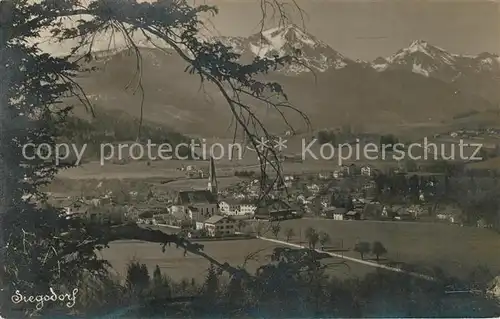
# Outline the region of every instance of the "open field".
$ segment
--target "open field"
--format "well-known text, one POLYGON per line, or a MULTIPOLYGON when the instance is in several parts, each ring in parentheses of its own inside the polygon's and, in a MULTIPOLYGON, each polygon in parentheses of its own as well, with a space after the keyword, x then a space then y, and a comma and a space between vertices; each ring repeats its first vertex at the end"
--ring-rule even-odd
MULTIPOLYGON (((81 166, 61 171, 56 177, 60 179, 77 180, 122 179, 120 180, 129 179, 143 180, 152 178, 165 180, 170 179, 186 179, 186 172, 176 169, 182 166, 194 165, 199 169, 203 169, 208 171, 208 162, 194 161, 157 161, 148 166, 143 162, 131 162, 127 164, 116 164, 108 163, 102 166, 97 162, 87 163, 81 166)), ((339 167, 337 159, 327 160, 319 160, 309 159, 302 163, 286 162, 282 162, 282 171, 286 174, 298 174, 317 173, 327 171, 333 171, 339 167)), ((251 171, 260 172, 260 168, 256 162, 232 161, 234 162, 216 161, 218 177, 227 177, 234 176, 234 171, 251 171)), ((376 167, 382 168, 391 166, 395 167, 397 163, 389 159, 385 160, 371 161, 356 161, 356 165, 370 164, 376 167)), ((343 161, 342 164, 349 164, 353 161, 343 161)), ((270 165, 267 170, 272 173, 270 165)))
MULTIPOLYGON (((284 142, 286 146, 282 151, 283 155, 294 156, 299 159, 303 158, 303 162, 282 162, 283 172, 288 174, 313 173, 328 170, 333 170, 341 164, 349 164, 354 162, 358 165, 369 163, 377 167, 396 166, 397 162, 390 157, 384 158, 381 153, 378 160, 373 159, 374 155, 372 151, 367 159, 363 145, 347 147, 340 148, 322 147, 317 141, 312 144, 312 136, 300 136, 290 137, 284 136, 284 142)), ((151 160, 148 166, 147 155, 142 161, 132 160, 124 164, 119 164, 112 161, 95 161, 87 162, 80 166, 62 171, 58 174, 58 178, 71 179, 141 179, 162 177, 167 178, 184 178, 186 172, 178 170, 183 166, 193 166, 199 169, 208 170, 209 162, 198 160, 151 160)), ((231 146, 234 142, 230 139, 217 139, 207 143, 207 150, 205 156, 209 156, 211 143, 219 143, 226 150, 227 154, 219 152, 220 148, 214 148, 218 176, 233 176, 235 170, 260 171, 259 163, 254 151, 248 150, 243 146, 241 156, 231 146), (229 156, 229 148, 233 150, 233 155, 229 156)))
MULTIPOLYGON (((415 265, 414 271, 424 273, 434 267, 440 267, 446 274, 461 277, 465 277, 478 266, 485 266, 495 274, 500 271, 500 241, 497 234, 486 230, 448 225, 399 222, 380 222, 342 221, 303 219, 281 222, 282 230, 279 238, 284 240, 284 230, 290 227, 294 228, 296 235, 289 242, 305 244, 305 229, 310 226, 319 231, 328 232, 332 239, 331 247, 342 242, 344 250, 352 249, 357 240, 370 242, 381 241, 388 250, 387 256, 380 261, 385 265, 389 261, 415 265)), ((174 279, 179 280, 184 278, 202 280, 210 263, 201 257, 189 254, 184 257, 183 250, 168 246, 165 253, 161 253, 161 245, 136 241, 120 241, 113 243, 101 253, 102 257, 110 261, 115 271, 121 276, 126 275, 126 266, 129 261, 136 260, 147 265, 150 272, 158 265, 163 272, 174 279)), ((246 267, 252 274, 261 265, 269 262, 269 257, 273 249, 282 245, 257 239, 241 240, 204 242, 205 252, 221 262, 227 262, 234 266, 242 266, 245 262, 245 258, 255 252, 255 258, 247 262, 246 267)), ((327 271, 330 275, 342 278, 361 277, 369 273, 382 270, 358 263, 347 261, 348 268, 344 266, 334 266, 327 271)), ((349 257, 359 258, 359 254, 352 251, 336 252, 349 257)), ((339 262, 339 258, 333 257, 324 261, 329 264, 339 262)), ((272 238, 272 234, 267 233, 263 235, 272 238)), ((170 231, 167 227, 162 229, 170 231)))
MULTIPOLYGON (((382 242, 389 252, 387 256, 389 260, 411 264, 423 269, 430 269, 434 267, 440 267, 449 274, 459 276, 467 275, 477 266, 485 266, 495 273, 500 272, 500 238, 498 234, 488 230, 451 225, 407 222, 348 221, 320 220, 310 219, 303 219, 299 220, 290 220, 281 222, 281 231, 280 238, 284 238, 284 231, 288 228, 292 227, 297 235, 294 239, 300 241, 299 237, 302 233, 302 241, 306 241, 304 234, 307 227, 312 227, 319 231, 326 231, 335 243, 343 240, 343 249, 352 249, 357 241, 365 241, 369 242, 378 241, 382 242)), ((360 254, 350 251, 344 255, 358 258, 360 254)), ((263 236, 272 237, 269 232, 263 236)))
MULTIPOLYGON (((135 241, 120 241, 110 244, 110 248, 103 250, 102 257, 109 260, 115 271, 122 277, 126 275, 126 266, 129 261, 136 260, 147 265, 151 274, 158 265, 164 274, 170 276, 173 280, 190 279, 203 280, 210 263, 201 257, 190 254, 184 256, 183 249, 178 249, 173 245, 166 248, 166 252, 162 253, 160 244, 135 241)), ((246 267, 250 273, 254 273, 258 267, 269 262, 269 256, 275 247, 280 247, 280 245, 257 239, 239 240, 203 242, 205 252, 221 262, 227 262, 234 266, 243 266, 246 257, 252 253, 256 253, 253 259, 247 262, 246 267)), ((352 277, 359 277, 377 270, 371 267, 354 263, 348 261, 349 268, 343 265, 332 266, 328 271, 332 275, 343 278, 352 277)), ((326 263, 340 262, 340 258, 325 259, 326 263)))

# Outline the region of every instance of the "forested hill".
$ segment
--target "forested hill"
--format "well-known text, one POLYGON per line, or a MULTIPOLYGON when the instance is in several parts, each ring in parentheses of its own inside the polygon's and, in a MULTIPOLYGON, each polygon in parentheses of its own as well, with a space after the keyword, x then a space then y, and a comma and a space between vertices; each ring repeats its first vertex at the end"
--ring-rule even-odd
POLYGON ((79 146, 87 144, 85 155, 85 159, 89 160, 98 158, 100 150, 100 145, 106 143, 137 142, 145 144, 151 139, 151 143, 157 144, 168 143, 174 147, 180 143, 189 143, 191 138, 172 130, 166 126, 144 120, 141 124, 139 119, 121 111, 112 110, 114 111, 102 111, 96 112, 95 116, 86 119, 72 115, 68 116, 67 121, 61 129, 61 133, 58 139, 58 143, 73 143, 79 146), (138 138, 140 131, 140 138, 138 138))

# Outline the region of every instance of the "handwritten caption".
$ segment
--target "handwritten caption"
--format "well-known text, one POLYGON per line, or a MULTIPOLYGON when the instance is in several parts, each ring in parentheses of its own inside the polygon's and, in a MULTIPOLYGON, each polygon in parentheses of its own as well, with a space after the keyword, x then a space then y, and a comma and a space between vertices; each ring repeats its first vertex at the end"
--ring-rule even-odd
POLYGON ((38 310, 42 309, 47 302, 56 302, 58 301, 63 302, 67 301, 65 305, 69 308, 71 308, 75 305, 76 301, 76 296, 78 292, 78 288, 73 289, 72 293, 59 294, 55 292, 53 288, 50 288, 48 294, 42 295, 25 295, 21 294, 19 290, 16 290, 14 295, 12 295, 11 300, 14 304, 27 303, 35 304, 36 309, 38 310))

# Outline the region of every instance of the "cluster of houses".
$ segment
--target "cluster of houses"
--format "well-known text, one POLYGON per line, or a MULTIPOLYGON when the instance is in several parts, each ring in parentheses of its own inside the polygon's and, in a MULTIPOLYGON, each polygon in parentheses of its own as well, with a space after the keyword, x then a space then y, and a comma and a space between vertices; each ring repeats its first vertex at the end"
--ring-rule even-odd
POLYGON ((367 164, 367 165, 358 166, 354 164, 348 165, 342 165, 337 169, 333 170, 332 172, 322 173, 319 174, 319 179, 328 179, 332 178, 337 179, 350 176, 364 176, 369 177, 373 176, 376 172, 376 168, 371 165, 367 164))
POLYGON ((478 137, 491 136, 495 137, 499 135, 500 135, 500 129, 494 128, 487 128, 483 129, 465 129, 454 131, 449 133, 449 136, 453 138, 465 138, 478 137))
POLYGON ((208 185, 207 189, 179 191, 168 210, 169 217, 182 222, 183 227, 195 231, 205 230, 209 236, 224 236, 233 235, 236 231, 236 224, 238 220, 258 217, 267 218, 290 218, 297 215, 297 211, 287 204, 283 202, 266 203, 256 204, 255 198, 248 198, 244 196, 242 198, 232 197, 219 199, 219 193, 217 187, 217 180, 215 174, 215 164, 211 159, 209 174, 208 185))
POLYGON ((122 207, 113 205, 111 194, 106 194, 99 198, 74 198, 66 196, 50 196, 51 202, 49 203, 54 204, 58 207, 63 207, 66 218, 70 218, 77 216, 95 223, 114 223, 119 224, 125 221, 126 217, 126 210, 122 207))
MULTIPOLYGON (((357 206, 356 210, 348 211, 344 208, 332 207, 329 202, 330 195, 320 194, 321 188, 315 181, 338 179, 349 176, 372 176, 376 170, 370 165, 358 167, 354 165, 344 165, 333 171, 320 173, 314 176, 312 180, 307 183, 307 188, 311 195, 307 198, 301 194, 291 199, 291 203, 271 196, 267 201, 256 203, 259 193, 260 181, 256 179, 237 187, 233 191, 227 190, 219 193, 212 163, 209 175, 208 189, 179 191, 168 209, 168 215, 175 220, 183 222, 183 227, 195 230, 206 230, 210 236, 221 236, 234 234, 236 230, 236 223, 242 219, 259 218, 273 220, 299 218, 302 212, 307 212, 310 203, 320 197, 324 217, 340 220, 350 219, 355 220, 361 219, 363 214, 359 209, 365 205, 357 206), (220 194, 223 198, 219 199, 220 194)), ((292 189, 296 186, 300 176, 284 175, 283 180, 286 187, 292 189)), ((281 185, 275 184, 276 189, 281 185)))
MULTIPOLYGON (((110 200, 110 195, 97 199, 90 199, 83 206, 91 208, 83 211, 70 204, 59 206, 67 206, 67 216, 78 213, 92 221, 104 223, 131 220, 152 224, 167 224, 181 226, 185 229, 196 231, 204 230, 208 236, 225 236, 235 234, 239 220, 259 218, 273 220, 299 218, 303 213, 335 220, 387 219, 396 220, 414 220, 429 213, 417 205, 407 206, 400 205, 385 206, 375 200, 373 194, 376 187, 374 180, 368 177, 376 175, 376 169, 370 165, 358 166, 353 164, 340 166, 336 170, 308 175, 283 175, 283 185, 275 184, 276 191, 282 186, 286 186, 288 190, 288 198, 284 200, 271 194, 266 201, 259 200, 260 181, 256 179, 235 185, 221 192, 218 191, 214 164, 212 159, 208 175, 208 187, 204 189, 179 190, 167 206, 164 201, 158 203, 155 210, 150 200, 142 208, 138 205, 122 208, 109 205, 110 209, 103 209, 110 200), (361 177, 347 180, 346 177, 361 177), (345 197, 349 197, 346 205, 345 197)), ((453 214, 436 214, 437 219, 454 223, 453 214)), ((196 167, 184 168, 184 170, 197 172, 196 167)))
POLYGON ((194 231, 206 230, 209 236, 220 236, 233 235, 236 230, 236 225, 239 220, 255 218, 270 219, 284 219, 295 218, 299 216, 298 209, 284 201, 278 200, 269 200, 258 204, 254 201, 248 200, 238 200, 233 198, 218 200, 216 195, 209 190, 188 190, 179 192, 169 209, 169 215, 179 221, 183 221, 183 226, 194 231))

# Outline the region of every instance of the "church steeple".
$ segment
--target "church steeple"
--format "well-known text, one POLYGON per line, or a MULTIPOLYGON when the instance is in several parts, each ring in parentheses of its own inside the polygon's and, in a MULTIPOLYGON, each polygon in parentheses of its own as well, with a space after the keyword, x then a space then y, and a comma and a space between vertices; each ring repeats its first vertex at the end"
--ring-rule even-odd
POLYGON ((208 189, 213 195, 217 197, 218 193, 218 188, 216 174, 215 163, 213 157, 210 157, 209 175, 208 184, 208 189))

